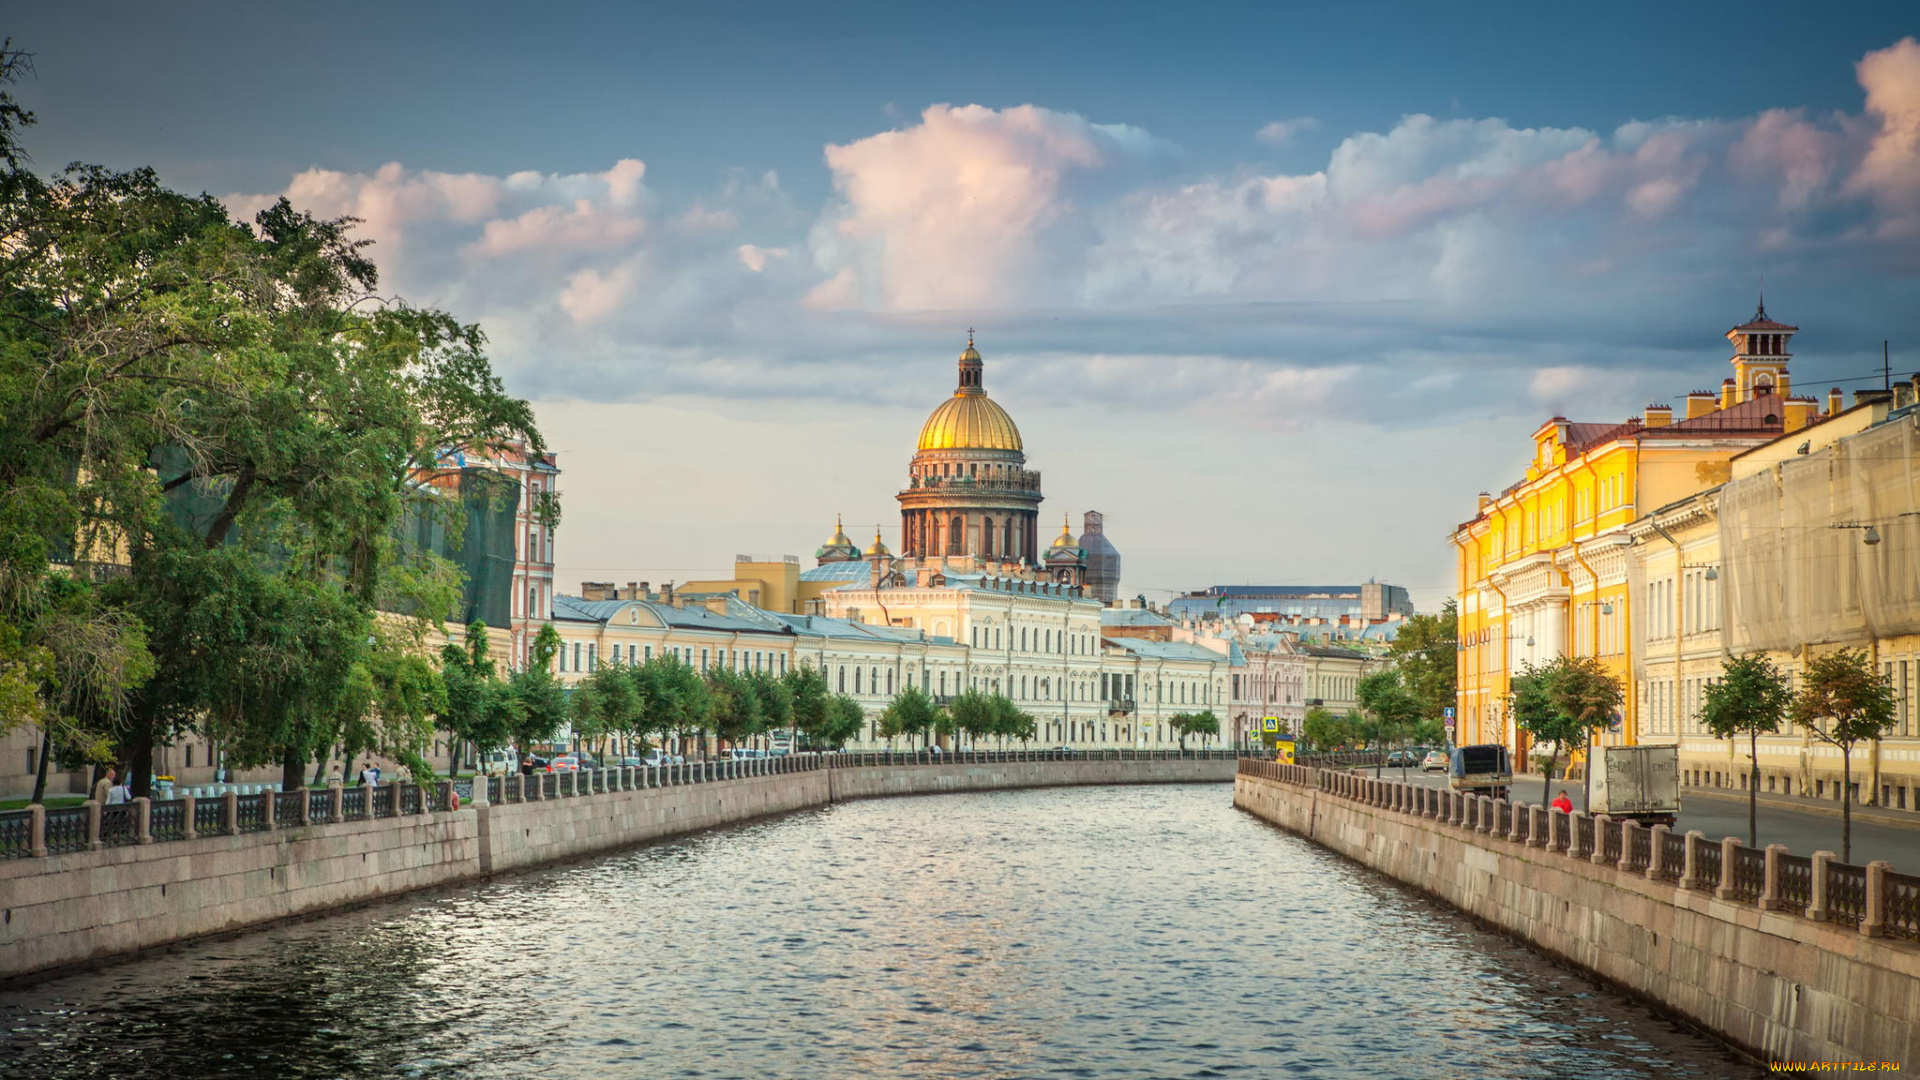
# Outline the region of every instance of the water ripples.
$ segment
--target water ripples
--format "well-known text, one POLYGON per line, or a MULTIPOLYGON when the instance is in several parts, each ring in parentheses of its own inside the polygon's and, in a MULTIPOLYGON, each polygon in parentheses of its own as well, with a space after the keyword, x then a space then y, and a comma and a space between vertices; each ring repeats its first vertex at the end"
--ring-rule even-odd
POLYGON ((127 1080, 272 1076, 286 1080, 434 1077, 608 1080, 632 1078, 1379 1077, 1717 1078, 1761 1075, 1725 1049, 1410 892, 1230 808, 1224 785, 958 794, 844 804, 180 950, 0 995, 0 1074, 47 1080, 127 1080))

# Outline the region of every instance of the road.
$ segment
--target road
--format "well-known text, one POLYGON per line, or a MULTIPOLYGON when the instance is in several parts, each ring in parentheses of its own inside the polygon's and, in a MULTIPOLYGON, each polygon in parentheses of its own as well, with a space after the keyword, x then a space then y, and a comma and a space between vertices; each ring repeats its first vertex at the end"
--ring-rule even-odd
MULTIPOLYGON (((1823 849, 1840 855, 1842 824, 1839 818, 1761 803, 1758 812, 1759 844, 1784 843, 1794 854, 1809 854, 1823 849)), ((1861 865, 1873 860, 1887 860, 1904 873, 1920 872, 1920 829, 1854 821, 1852 862, 1861 865)), ((1709 797, 1684 798, 1677 830, 1699 830, 1714 839, 1730 836, 1747 842, 1747 807, 1745 802, 1709 797)), ((1515 793, 1523 802, 1540 802, 1542 777, 1522 777, 1515 784, 1515 793)), ((1445 787, 1445 776, 1408 771, 1408 781, 1435 787, 1445 787)), ((1584 807, 1584 793, 1579 783, 1553 785, 1554 795, 1564 788, 1576 807, 1584 807)), ((1396 779, 1399 770, 1386 770, 1382 775, 1396 779)))

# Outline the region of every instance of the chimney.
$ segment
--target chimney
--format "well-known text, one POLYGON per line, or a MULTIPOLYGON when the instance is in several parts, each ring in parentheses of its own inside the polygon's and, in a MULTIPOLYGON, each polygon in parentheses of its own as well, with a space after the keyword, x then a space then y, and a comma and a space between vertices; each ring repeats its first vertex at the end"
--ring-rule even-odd
POLYGON ((1736 403, 1737 391, 1737 386, 1733 378, 1725 378, 1721 388, 1721 396, 1720 409, 1729 409, 1736 403))
POLYGON ((603 582, 582 582, 581 589, 582 599, 590 602, 617 599, 617 590, 613 583, 603 582))
POLYGON ((1487 508, 1494 500, 1489 491, 1480 491, 1477 497, 1477 513, 1484 513, 1487 508))
POLYGON ((639 590, 639 583, 635 581, 629 581, 627 585, 626 595, 623 599, 635 600, 643 598, 639 590))
POLYGON ((1685 418, 1691 420, 1711 413, 1715 408, 1715 395, 1708 391, 1695 391, 1687 394, 1685 418))
POLYGON ((1786 369, 1782 368, 1778 373, 1776 385, 1773 392, 1784 397, 1789 396, 1791 392, 1791 381, 1789 373, 1786 369))
POLYGON ((919 588, 930 588, 932 584, 933 568, 924 562, 915 568, 915 585, 919 588))
POLYGON ((1892 396, 1888 390, 1874 388, 1870 389, 1862 389, 1854 391, 1854 404, 1857 406, 1862 404, 1886 402, 1890 401, 1892 396))
POLYGON ((1673 410, 1670 405, 1649 404, 1644 410, 1644 426, 1650 428, 1667 426, 1671 423, 1673 410))
POLYGON ((651 586, 649 582, 641 581, 637 585, 638 592, 636 598, 644 600, 651 598, 651 586))
POLYGON ((1786 398, 1784 417, 1784 433, 1793 433, 1805 428, 1817 410, 1817 402, 1812 398, 1786 398))
POLYGON ((1844 408, 1843 392, 1839 388, 1835 387, 1830 389, 1828 396, 1827 411, 1828 416, 1838 415, 1844 408))
POLYGON ((726 615, 728 611, 728 602, 730 594, 713 594, 703 598, 701 602, 708 611, 717 615, 726 615))
POLYGON ((673 604, 676 606, 682 606, 675 603, 674 588, 674 584, 670 582, 662 586, 660 592, 660 598, 663 603, 673 604))

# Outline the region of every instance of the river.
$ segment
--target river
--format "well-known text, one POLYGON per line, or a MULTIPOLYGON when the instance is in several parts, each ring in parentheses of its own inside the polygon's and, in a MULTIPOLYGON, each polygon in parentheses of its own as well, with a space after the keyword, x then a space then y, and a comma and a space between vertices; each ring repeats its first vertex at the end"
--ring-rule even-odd
POLYGON ((0 1075, 25 1080, 492 1078, 583 1080, 642 1078, 1088 1077, 1726 1078, 1763 1075, 1724 1048, 1411 892, 1233 809, 1226 784, 1041 790, 862 801, 711 832, 586 861, 186 947, 0 994, 0 1075))

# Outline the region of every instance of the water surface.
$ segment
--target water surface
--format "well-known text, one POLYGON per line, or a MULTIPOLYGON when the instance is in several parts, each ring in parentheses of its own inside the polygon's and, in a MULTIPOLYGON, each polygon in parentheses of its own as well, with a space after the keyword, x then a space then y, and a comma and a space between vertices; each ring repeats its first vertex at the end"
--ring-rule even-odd
POLYGON ((1723 1078, 1762 1075, 1725 1049, 1402 888, 1233 809, 1225 784, 944 795, 847 803, 162 954, 0 995, 0 1075, 38 1080, 490 1078, 1222 1077, 1723 1078))

